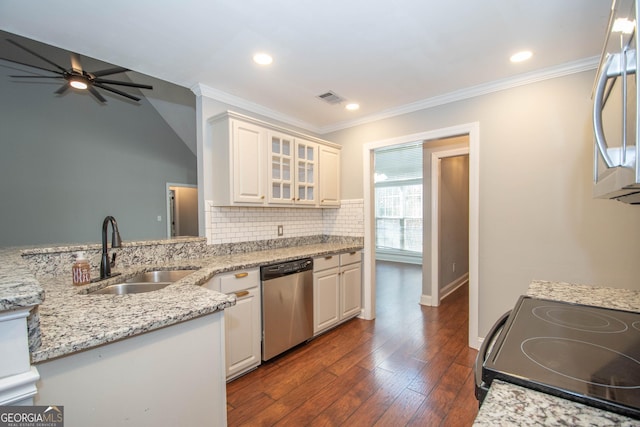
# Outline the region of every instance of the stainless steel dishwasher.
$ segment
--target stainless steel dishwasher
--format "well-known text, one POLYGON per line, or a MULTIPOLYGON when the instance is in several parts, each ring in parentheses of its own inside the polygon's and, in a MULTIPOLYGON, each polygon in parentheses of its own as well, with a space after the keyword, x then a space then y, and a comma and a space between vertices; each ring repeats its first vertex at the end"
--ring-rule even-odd
POLYGON ((313 259, 308 258, 261 267, 262 295, 262 323, 263 329, 262 352, 262 359, 266 361, 297 345, 306 341, 313 336, 313 259))

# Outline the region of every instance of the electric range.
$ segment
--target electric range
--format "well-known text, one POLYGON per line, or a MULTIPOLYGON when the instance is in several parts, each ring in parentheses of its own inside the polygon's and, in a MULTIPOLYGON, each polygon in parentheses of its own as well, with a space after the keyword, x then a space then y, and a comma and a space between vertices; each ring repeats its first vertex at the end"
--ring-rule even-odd
POLYGON ((512 311, 493 346, 488 352, 482 368, 482 381, 488 386, 493 379, 498 379, 592 406, 640 419, 640 313, 602 308, 522 296, 512 311))

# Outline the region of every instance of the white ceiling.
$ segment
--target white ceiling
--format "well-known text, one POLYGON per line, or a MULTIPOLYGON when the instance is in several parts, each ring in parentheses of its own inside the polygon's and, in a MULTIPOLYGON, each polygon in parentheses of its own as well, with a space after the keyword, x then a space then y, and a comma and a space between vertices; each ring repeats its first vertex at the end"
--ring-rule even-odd
POLYGON ((457 93, 478 93, 501 82, 513 82, 593 68, 602 48, 610 6, 609 0, 465 0, 457 1, 413 0, 375 1, 367 0, 187 0, 164 2, 153 0, 114 0, 104 3, 88 3, 79 0, 19 1, 0 0, 0 29, 124 67, 189 88, 198 88, 209 96, 321 133, 424 106, 457 93), (329 90, 362 106, 358 112, 348 112, 340 105, 329 105, 315 97, 329 90), (266 68, 254 64, 251 59, 256 51, 266 51, 273 55, 274 63, 266 68), (530 61, 516 65, 509 62, 511 53, 527 48, 535 53, 530 61))

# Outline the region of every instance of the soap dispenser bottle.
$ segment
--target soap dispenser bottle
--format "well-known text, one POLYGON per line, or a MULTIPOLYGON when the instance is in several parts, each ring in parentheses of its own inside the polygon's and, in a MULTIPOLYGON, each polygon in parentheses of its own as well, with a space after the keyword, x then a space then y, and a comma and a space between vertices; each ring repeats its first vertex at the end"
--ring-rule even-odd
POLYGON ((85 257, 84 252, 79 252, 75 255, 76 259, 72 267, 73 285, 82 285, 90 283, 90 265, 88 261, 85 257))

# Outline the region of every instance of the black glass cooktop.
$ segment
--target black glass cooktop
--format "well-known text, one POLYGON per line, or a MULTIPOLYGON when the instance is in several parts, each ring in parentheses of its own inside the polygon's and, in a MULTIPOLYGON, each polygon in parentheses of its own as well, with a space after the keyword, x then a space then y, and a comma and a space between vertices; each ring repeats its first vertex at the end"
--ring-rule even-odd
POLYGON ((640 314, 631 312, 539 299, 523 296, 518 302, 485 362, 482 375, 487 384, 496 378, 565 398, 640 419, 640 314))

